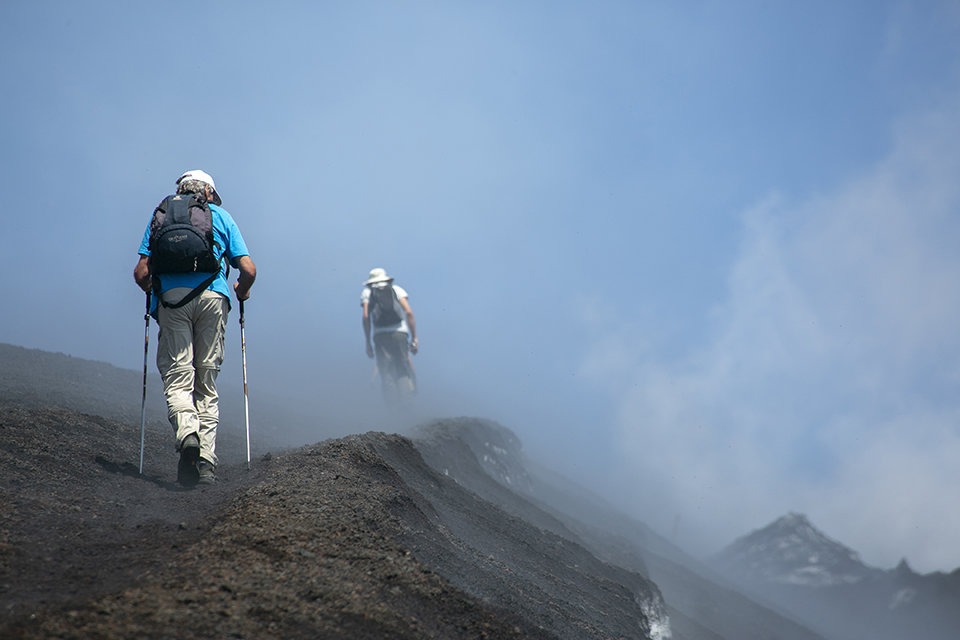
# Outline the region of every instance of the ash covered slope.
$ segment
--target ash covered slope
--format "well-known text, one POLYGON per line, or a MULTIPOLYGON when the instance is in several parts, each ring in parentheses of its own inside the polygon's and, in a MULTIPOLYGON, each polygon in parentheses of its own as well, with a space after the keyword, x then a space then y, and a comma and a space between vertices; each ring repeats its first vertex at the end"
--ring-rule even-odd
POLYGON ((425 460, 441 473, 512 514, 577 545, 605 562, 650 577, 663 593, 674 637, 691 639, 764 640, 771 638, 786 640, 816 640, 822 638, 807 628, 757 603, 731 587, 716 573, 692 558, 644 525, 621 514, 598 498, 557 475, 534 464, 527 459, 515 434, 494 422, 470 417, 437 421, 421 428, 415 441, 425 460))
MULTIPOLYGON (((70 399, 58 398, 56 409, 43 407, 44 390, 25 387, 22 383, 0 388, 0 461, 5 477, 0 486, 0 637, 197 638, 205 637, 303 638, 658 638, 667 635, 656 588, 637 573, 602 564, 581 547, 512 516, 427 466, 408 439, 380 434, 353 436, 258 459, 249 473, 243 465, 221 465, 219 485, 183 492, 173 484, 176 463, 165 431, 148 431, 145 474, 136 473, 139 424, 69 410, 70 399)), ((18 367, 43 372, 52 388, 70 388, 43 360, 50 355, 55 363, 66 356, 17 351, 18 367)), ((79 359, 69 373, 79 384, 102 364, 87 371, 79 359)), ((79 392, 86 402, 109 402, 88 388, 79 392)), ((123 379, 123 370, 104 370, 123 379)))
MULTIPOLYGON (((104 363, 75 358, 61 353, 53 353, 0 343, 0 390, 5 401, 25 406, 41 406, 46 409, 65 409, 139 424, 142 392, 142 375, 104 363)), ((152 373, 148 387, 150 398, 148 405, 148 419, 153 421, 166 420, 160 378, 152 373)))
MULTIPOLYGON (((414 491, 421 511, 429 517, 431 526, 405 529, 403 541, 419 559, 447 577, 453 584, 497 607, 517 612, 566 639, 651 637, 657 640, 672 637, 658 588, 639 574, 598 560, 555 520, 528 504, 525 518, 517 517, 457 483, 455 478, 431 468, 414 447, 385 447, 378 443, 375 447, 414 491)), ((482 475, 476 461, 465 457, 453 462, 462 468, 472 466, 482 475)), ((523 500, 508 491, 507 500, 523 500)))
MULTIPOLYGON (((397 543, 402 529, 427 521, 414 504, 415 497, 371 446, 387 436, 357 436, 262 459, 249 474, 244 466, 222 469, 223 483, 196 491, 181 491, 161 477, 143 476, 112 457, 125 458, 124 443, 135 428, 101 418, 62 410, 0 406, 0 455, 5 474, 0 496, 0 638, 361 638, 557 638, 513 612, 494 609, 456 588, 397 543), (99 456, 94 452, 115 446, 117 451, 99 456)), ((410 447, 401 440, 383 446, 410 447)))
POLYGON ((960 569, 950 574, 937 573, 922 575, 914 573, 904 560, 893 570, 881 570, 864 565, 856 552, 829 538, 814 527, 804 515, 791 513, 763 528, 738 539, 714 557, 711 562, 718 570, 748 590, 799 616, 831 639, 843 640, 869 637, 876 640, 898 640, 904 638, 921 638, 925 640, 954 640, 960 636, 960 569))
MULTIPOLYGON (((116 367, 107 363, 87 360, 66 355, 0 343, 0 391, 4 400, 24 406, 35 406, 47 409, 63 409, 98 416, 128 424, 140 425, 143 384, 143 370, 135 371, 116 367)), ((290 410, 288 404, 259 393, 251 402, 250 421, 257 426, 251 433, 253 452, 261 454, 277 447, 279 442, 297 445, 318 440, 325 429, 318 427, 314 418, 290 410)), ((221 383, 219 387, 221 427, 218 431, 218 456, 227 463, 246 459, 244 403, 243 391, 221 383)), ((154 349, 151 345, 146 409, 147 433, 155 432, 168 439, 171 432, 167 419, 161 379, 156 373, 154 349)), ((139 446, 139 432, 133 436, 139 446)))

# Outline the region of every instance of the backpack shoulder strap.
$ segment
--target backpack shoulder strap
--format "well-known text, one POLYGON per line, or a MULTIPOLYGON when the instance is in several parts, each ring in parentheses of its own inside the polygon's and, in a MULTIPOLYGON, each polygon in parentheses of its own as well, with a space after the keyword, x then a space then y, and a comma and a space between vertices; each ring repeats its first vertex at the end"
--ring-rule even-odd
POLYGON ((171 196, 167 196, 160 202, 154 210, 150 225, 150 235, 148 248, 152 251, 154 247, 154 242, 159 231, 165 224, 168 208, 168 201, 171 196))

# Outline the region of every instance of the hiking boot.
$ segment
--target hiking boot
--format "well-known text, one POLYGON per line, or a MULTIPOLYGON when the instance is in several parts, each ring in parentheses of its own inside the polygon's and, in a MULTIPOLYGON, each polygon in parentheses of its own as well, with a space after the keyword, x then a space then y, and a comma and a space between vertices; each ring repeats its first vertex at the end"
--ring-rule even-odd
POLYGON ((216 483, 217 479, 215 473, 215 466, 210 462, 202 458, 201 458, 197 464, 199 477, 198 484, 205 485, 211 485, 216 483))
POLYGON ((184 487, 193 487, 198 483, 199 479, 198 461, 200 457, 200 446, 197 434, 190 434, 183 439, 180 449, 180 458, 178 466, 178 483, 184 487))

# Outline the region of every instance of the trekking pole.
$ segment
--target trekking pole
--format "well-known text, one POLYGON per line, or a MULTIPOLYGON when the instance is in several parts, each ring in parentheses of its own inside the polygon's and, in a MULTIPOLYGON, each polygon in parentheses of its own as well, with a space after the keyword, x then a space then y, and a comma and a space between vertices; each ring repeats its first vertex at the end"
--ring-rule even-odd
POLYGON ((247 450, 247 465, 248 471, 250 470, 251 460, 250 433, 249 422, 249 407, 247 387, 246 359, 245 352, 244 319, 244 301, 240 299, 239 304, 240 314, 239 319, 241 336, 242 358, 243 382, 245 405, 246 438, 247 450))
POLYGON ((139 472, 142 476, 143 469, 145 434, 145 409, 147 386, 148 360, 149 331, 150 317, 151 295, 150 291, 146 291, 146 296, 145 327, 143 388, 141 418, 141 442, 139 472))

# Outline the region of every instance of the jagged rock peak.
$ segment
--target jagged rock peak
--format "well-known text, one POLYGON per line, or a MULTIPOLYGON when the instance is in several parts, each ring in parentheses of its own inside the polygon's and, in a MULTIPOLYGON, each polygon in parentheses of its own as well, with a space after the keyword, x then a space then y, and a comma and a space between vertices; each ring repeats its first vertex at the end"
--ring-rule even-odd
POLYGON ((897 565, 894 570, 896 574, 905 575, 915 575, 915 573, 909 565, 906 558, 904 556, 897 565))
POLYGON ((791 512, 778 519, 762 531, 770 529, 782 534, 792 535, 796 535, 812 541, 821 542, 832 542, 811 524, 808 518, 803 514, 791 512))
POLYGON ((714 563, 722 570, 736 579, 749 582, 790 584, 816 587, 859 582, 872 571, 863 564, 856 552, 829 538, 813 526, 805 515, 791 512, 763 528, 755 531, 735 541, 713 558, 714 563))

